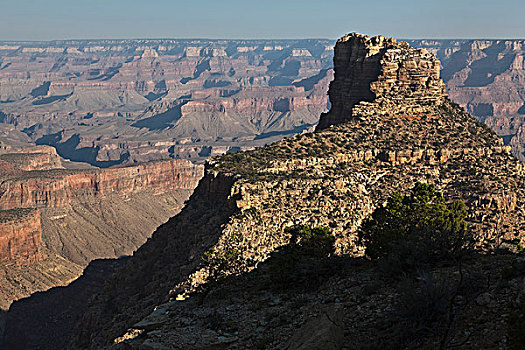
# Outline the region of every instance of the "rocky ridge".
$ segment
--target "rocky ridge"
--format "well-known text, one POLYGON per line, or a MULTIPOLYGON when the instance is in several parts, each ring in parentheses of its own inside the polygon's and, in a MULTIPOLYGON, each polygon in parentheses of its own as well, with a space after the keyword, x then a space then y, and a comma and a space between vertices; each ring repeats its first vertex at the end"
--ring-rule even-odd
MULTIPOLYGON (((356 242, 356 232, 362 221, 394 191, 406 192, 418 181, 435 184, 449 199, 462 199, 468 207, 468 227, 477 234, 480 242, 490 243, 523 236, 525 209, 523 200, 524 168, 498 136, 448 100, 436 75, 439 66, 432 56, 389 38, 349 34, 337 44, 335 62, 347 62, 347 66, 336 64, 335 81, 330 86, 330 98, 354 91, 346 98, 357 100, 343 113, 335 100, 332 106, 335 118, 319 124, 323 126, 319 131, 286 139, 260 149, 228 155, 210 160, 207 165, 205 175, 181 213, 162 226, 106 284, 104 290, 90 301, 89 308, 77 325, 70 348, 173 348, 196 349, 209 347, 228 348, 314 348, 312 342, 304 344, 305 334, 317 334, 315 330, 326 330, 338 349, 344 343, 364 346, 370 340, 360 336, 368 323, 387 314, 389 299, 396 297, 383 289, 377 297, 375 293, 358 298, 365 283, 374 279, 367 264, 361 265, 362 248, 356 242), (342 259, 350 259, 350 274, 336 273, 298 293, 284 293, 274 290, 265 265, 272 253, 291 239, 283 230, 292 223, 329 227, 336 238, 337 255, 342 259), (337 70, 352 71, 355 64, 366 60, 366 50, 351 51, 347 43, 373 43, 378 50, 395 52, 388 64, 380 65, 375 76, 370 75, 360 91, 352 81, 363 77, 342 74, 337 70), (402 76, 402 81, 382 81, 394 67, 403 66, 406 57, 421 57, 420 65, 402 76), (361 314, 364 306, 377 316, 345 323, 325 323, 323 319, 335 320, 361 314), (398 109, 393 91, 417 95, 406 108, 398 109), (358 101, 373 89, 376 93, 368 100, 358 101), (214 285, 216 276, 222 276, 224 284, 214 285), (431 84, 405 84, 411 79, 431 84), (227 264, 223 264, 222 256, 228 256, 227 264), (344 328, 355 324, 358 330, 344 328)), ((494 335, 497 339, 483 337, 483 329, 473 328, 472 348, 494 341, 499 344, 504 341, 501 332, 494 335)), ((518 294, 516 285, 511 293, 518 294)))

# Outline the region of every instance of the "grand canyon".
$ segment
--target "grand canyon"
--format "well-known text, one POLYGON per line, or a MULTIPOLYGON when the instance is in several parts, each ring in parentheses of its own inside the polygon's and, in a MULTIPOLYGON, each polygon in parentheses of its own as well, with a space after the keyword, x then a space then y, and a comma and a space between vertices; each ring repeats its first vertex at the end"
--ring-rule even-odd
MULTIPOLYGON (((382 287, 374 284, 375 267, 362 260, 363 249, 356 240, 361 223, 395 191, 406 193, 416 181, 435 184, 448 198, 462 200, 468 208, 467 224, 487 250, 494 251, 506 246, 515 253, 514 240, 523 238, 525 207, 523 192, 525 149, 525 40, 397 40, 380 36, 373 38, 353 33, 335 42, 322 39, 294 40, 75 40, 44 42, 0 42, 0 307, 7 311, 0 317, 0 329, 6 348, 136 349, 203 348, 261 348, 320 349, 329 343, 339 350, 351 337, 360 349, 372 338, 370 324, 385 331, 371 347, 379 348, 393 326, 381 325, 399 283, 380 277, 382 287), (285 228, 294 224, 329 227, 335 238, 334 266, 346 273, 342 277, 330 269, 306 290, 277 291, 265 286, 273 278, 271 260, 291 239, 285 228), (271 305, 262 313, 254 305, 271 305)), ((517 264, 508 254, 490 259, 488 255, 465 264, 484 280, 497 273, 497 280, 475 295, 474 302, 450 306, 467 310, 457 331, 440 339, 453 345, 468 331, 468 348, 489 348, 503 344, 499 337, 514 304, 505 302, 505 293, 519 299, 519 280, 512 278, 501 288, 501 266, 517 264), (470 315, 484 311, 481 323, 468 325, 470 315)), ((430 348, 442 334, 419 339, 419 348, 430 348)), ((448 265, 439 273, 462 274, 448 265)))
MULTIPOLYGON (((332 77, 332 40, 124 40, 29 42, 0 42, 0 130, 3 142, 18 146, 33 144, 54 146, 62 157, 102 167, 160 159, 179 158, 202 160, 206 157, 268 144, 285 136, 311 129, 318 121, 320 113, 330 108, 326 92, 332 77)), ((442 75, 451 98, 492 128, 511 146, 518 157, 522 157, 522 117, 525 113, 524 66, 524 40, 408 40, 412 46, 424 48, 435 54, 442 64, 442 75)))

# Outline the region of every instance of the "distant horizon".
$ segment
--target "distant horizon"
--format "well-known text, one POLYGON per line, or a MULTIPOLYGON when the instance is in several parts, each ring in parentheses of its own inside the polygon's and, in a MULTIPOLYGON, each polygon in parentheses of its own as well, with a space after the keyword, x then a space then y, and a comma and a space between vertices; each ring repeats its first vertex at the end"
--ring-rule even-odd
POLYGON ((355 31, 372 35, 382 35, 399 38, 446 40, 500 39, 518 40, 525 37, 525 7, 522 0, 442 0, 438 1, 402 0, 369 0, 365 2, 358 0, 268 0, 261 2, 234 0, 213 1, 209 0, 150 0, 146 2, 139 0, 4 0, 0 14, 0 41, 18 41, 37 42, 80 40, 130 40, 168 38, 190 39, 201 38, 232 40, 293 40, 317 38, 338 38, 346 33, 355 31))
MULTIPOLYGON (((59 39, 37 40, 6 40, 0 39, 0 43, 43 43, 67 41, 135 41, 146 40, 157 41, 174 40, 189 41, 193 40, 212 41, 300 41, 317 40, 336 41, 347 33, 343 33, 340 37, 334 38, 313 37, 297 38, 290 37, 288 38, 223 38, 189 37, 138 37, 120 38, 116 37, 112 38, 75 38, 59 39)), ((450 38, 442 37, 438 38, 426 37, 415 38, 400 37, 378 34, 379 36, 392 37, 400 41, 411 40, 430 40, 443 41, 447 40, 452 41, 477 40, 488 40, 492 41, 496 40, 500 41, 511 40, 525 40, 525 37, 476 37, 450 38)), ((378 35, 368 35, 372 37, 378 35)))

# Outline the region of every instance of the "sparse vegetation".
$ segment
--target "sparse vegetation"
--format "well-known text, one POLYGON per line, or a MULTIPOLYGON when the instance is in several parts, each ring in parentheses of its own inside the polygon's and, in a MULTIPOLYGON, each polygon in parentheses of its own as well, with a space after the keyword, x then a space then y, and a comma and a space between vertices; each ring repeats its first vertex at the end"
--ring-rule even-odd
POLYGON ((446 326, 447 316, 450 306, 451 301, 454 296, 455 290, 454 282, 450 280, 449 276, 436 276, 430 273, 420 273, 417 279, 405 279, 401 285, 399 298, 395 306, 394 312, 402 326, 403 332, 400 336, 403 343, 408 343, 412 341, 428 335, 439 336, 443 331, 446 326))
POLYGON ((291 234, 290 244, 290 248, 300 255, 315 257, 326 257, 333 254, 335 239, 333 235, 331 235, 328 227, 316 227, 312 228, 307 225, 294 225, 284 229, 285 233, 291 234))
POLYGON ((241 236, 233 234, 226 238, 223 243, 221 249, 211 249, 204 253, 203 259, 209 267, 211 276, 213 280, 216 280, 226 276, 232 273, 238 272, 242 265, 242 258, 238 243, 241 236))
POLYGON ((312 228, 307 225, 295 225, 285 228, 285 232, 291 234, 290 243, 273 254, 268 263, 269 267, 269 274, 275 288, 291 291, 298 288, 315 288, 319 281, 326 277, 331 275, 335 269, 337 264, 328 259, 334 252, 334 246, 335 240, 328 227, 316 227, 312 228))
POLYGON ((359 233, 359 240, 366 248, 366 255, 372 259, 382 259, 387 261, 388 265, 401 271, 406 271, 425 264, 431 264, 448 259, 456 260, 472 245, 473 241, 465 221, 467 214, 466 207, 462 201, 457 200, 447 205, 443 196, 434 186, 418 182, 414 187, 409 195, 402 195, 396 192, 392 194, 385 205, 376 209, 370 218, 364 222, 359 233))

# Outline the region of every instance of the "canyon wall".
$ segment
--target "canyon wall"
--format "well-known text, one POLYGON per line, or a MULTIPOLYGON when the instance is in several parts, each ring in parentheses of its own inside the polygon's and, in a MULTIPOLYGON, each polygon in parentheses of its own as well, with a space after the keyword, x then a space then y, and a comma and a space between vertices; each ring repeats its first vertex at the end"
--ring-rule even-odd
POLYGON ((40 212, 37 210, 18 210, 6 211, 0 210, 0 260, 5 260, 19 264, 31 263, 37 261, 43 260, 42 247, 42 230, 40 222, 40 212))
POLYGON ((411 42, 418 46, 426 48, 437 56, 443 63, 442 75, 447 85, 450 98, 457 103, 466 107, 467 112, 480 117, 525 114, 525 40, 420 40, 411 42))
POLYGON ((26 149, 9 151, 0 155, 0 265, 7 270, 0 278, 2 289, 1 293, 5 298, 0 301, 0 306, 5 309, 11 301, 28 295, 35 291, 69 283, 73 279, 79 276, 82 270, 91 260, 99 258, 112 258, 130 254, 143 243, 156 227, 178 212, 202 176, 202 166, 193 164, 186 160, 166 160, 125 167, 105 169, 67 169, 63 167, 63 162, 51 146, 38 146, 26 149), (56 272, 48 273, 53 267, 56 272))
POLYGON ((95 170, 76 171, 72 170, 55 170, 37 173, 25 172, 13 178, 4 178, 0 186, 0 210, 37 207, 59 208, 71 204, 74 199, 85 197, 96 198, 115 193, 123 197, 129 196, 139 191, 149 191, 154 195, 173 189, 192 190, 200 177, 200 167, 185 160, 168 160, 148 163, 129 167, 95 170))
MULTIPOLYGON (((6 145, 26 147, 34 143, 55 146, 61 156, 74 161, 83 161, 99 167, 159 159, 182 158, 202 160, 207 157, 264 145, 294 134, 312 129, 329 106, 326 94, 328 84, 332 79, 333 40, 98 40, 9 43, 0 46, 0 137, 6 145)), ((487 117, 517 116, 525 114, 524 53, 523 40, 408 40, 413 47, 422 48, 436 55, 442 64, 442 75, 451 99, 482 120, 487 117)), ((360 77, 374 74, 383 55, 379 51, 366 58, 367 66, 359 68, 360 77)), ((518 136, 513 143, 514 155, 524 158, 514 144, 523 144, 518 136)), ((413 67, 391 68, 408 74, 413 67)), ((371 99, 372 91, 364 91, 364 101, 371 99)))

